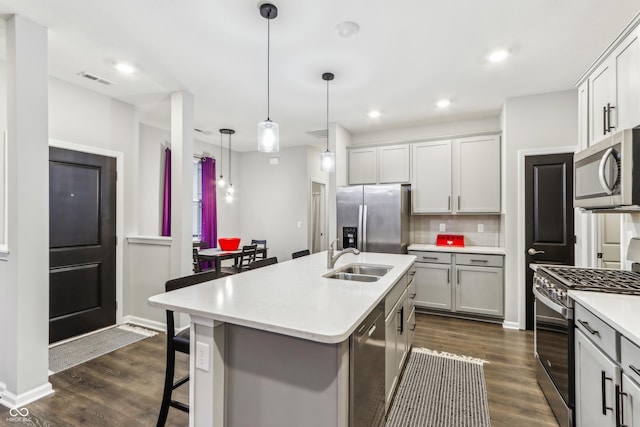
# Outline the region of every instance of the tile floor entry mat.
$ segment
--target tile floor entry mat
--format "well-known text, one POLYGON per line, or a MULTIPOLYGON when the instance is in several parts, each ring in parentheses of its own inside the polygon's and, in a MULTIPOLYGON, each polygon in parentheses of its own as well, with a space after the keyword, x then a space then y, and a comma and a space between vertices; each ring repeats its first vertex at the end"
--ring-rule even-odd
POLYGON ((426 349, 414 348, 410 355, 387 418, 386 427, 487 427, 491 425, 483 366, 485 360, 439 352, 426 349))
POLYGON ((49 369, 53 374, 88 361, 143 339, 156 335, 156 332, 140 327, 129 325, 120 325, 66 342, 49 348, 49 369))

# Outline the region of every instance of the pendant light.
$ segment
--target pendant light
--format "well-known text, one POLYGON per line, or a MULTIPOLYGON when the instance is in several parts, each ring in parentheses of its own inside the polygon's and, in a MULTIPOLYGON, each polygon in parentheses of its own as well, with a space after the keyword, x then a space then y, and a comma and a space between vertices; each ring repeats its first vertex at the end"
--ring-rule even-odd
POLYGON ((321 154, 321 171, 326 172, 333 172, 335 169, 335 154, 329 150, 329 81, 334 80, 334 74, 328 72, 322 74, 322 79, 327 82, 327 113, 326 118, 327 130, 327 134, 326 151, 321 154))
POLYGON ((260 12, 261 16, 267 19, 268 26, 267 37, 267 120, 258 123, 258 148, 260 152, 275 152, 279 151, 279 125, 271 120, 269 116, 270 110, 270 20, 277 17, 278 10, 273 4, 265 3, 260 6, 260 12))
POLYGON ((231 129, 220 129, 220 133, 223 134, 228 135, 228 158, 229 184, 226 191, 225 200, 228 203, 232 203, 233 201, 234 190, 232 182, 231 171, 231 136, 236 132, 231 129))
POLYGON ((224 188, 226 184, 222 172, 221 160, 222 160, 223 140, 223 129, 220 129, 220 144, 221 150, 220 148, 221 153, 220 158, 220 175, 217 183, 220 188, 224 188))

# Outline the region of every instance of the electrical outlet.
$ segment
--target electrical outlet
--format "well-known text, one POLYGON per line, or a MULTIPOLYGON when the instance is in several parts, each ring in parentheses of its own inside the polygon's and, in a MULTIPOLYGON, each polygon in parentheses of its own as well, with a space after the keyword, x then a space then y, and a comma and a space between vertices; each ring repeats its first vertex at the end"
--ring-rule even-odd
POLYGON ((439 231, 441 232, 445 232, 446 230, 446 224, 444 223, 440 223, 439 226, 439 231))
POLYGON ((484 225, 481 223, 479 223, 478 226, 478 231, 479 233, 483 233, 484 231, 484 225))
POLYGON ((209 357, 209 350, 210 348, 208 344, 201 342, 196 342, 196 368, 209 373, 209 364, 210 366, 209 357))

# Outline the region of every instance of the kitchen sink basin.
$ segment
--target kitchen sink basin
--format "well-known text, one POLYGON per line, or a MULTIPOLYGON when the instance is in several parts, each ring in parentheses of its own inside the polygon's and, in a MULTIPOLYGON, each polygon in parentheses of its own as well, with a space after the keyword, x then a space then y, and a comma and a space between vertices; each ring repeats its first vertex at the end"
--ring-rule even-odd
POLYGON ((374 282, 379 280, 380 276, 367 275, 359 274, 355 274, 343 272, 334 272, 327 275, 323 277, 334 279, 353 281, 368 282, 374 282))
POLYGON ((385 266, 381 265, 359 264, 352 264, 338 270, 339 272, 368 275, 377 276, 381 277, 385 275, 392 267, 385 266))
POLYGON ((342 280, 366 282, 373 282, 377 281, 388 272, 392 269, 392 267, 383 265, 363 264, 350 264, 327 274, 323 277, 342 280))

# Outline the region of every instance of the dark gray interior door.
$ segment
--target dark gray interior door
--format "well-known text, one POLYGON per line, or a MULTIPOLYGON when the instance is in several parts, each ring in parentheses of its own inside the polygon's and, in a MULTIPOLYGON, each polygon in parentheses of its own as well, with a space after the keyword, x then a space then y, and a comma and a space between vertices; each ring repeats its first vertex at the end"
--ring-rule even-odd
POLYGON ((525 158, 525 187, 526 293, 526 329, 533 329, 533 309, 534 299, 532 290, 533 272, 528 265, 533 263, 574 265, 574 246, 575 240, 574 229, 573 188, 573 154, 569 153, 551 155, 529 156, 525 158))
POLYGON ((49 237, 50 251, 50 343, 115 324, 116 316, 115 256, 116 240, 116 160, 112 158, 50 147, 49 175, 50 233, 49 237))

